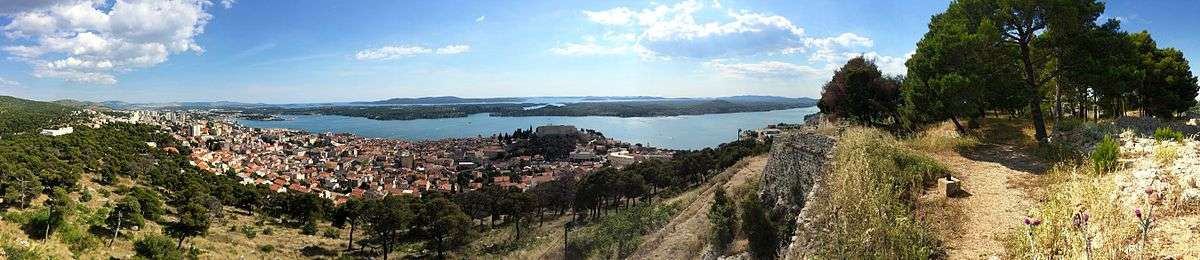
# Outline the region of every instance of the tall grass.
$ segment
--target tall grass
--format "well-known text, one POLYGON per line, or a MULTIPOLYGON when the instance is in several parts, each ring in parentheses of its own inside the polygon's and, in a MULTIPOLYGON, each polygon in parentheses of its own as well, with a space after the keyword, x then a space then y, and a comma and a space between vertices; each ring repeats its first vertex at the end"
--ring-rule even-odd
MULTIPOLYGON (((1136 220, 1130 212, 1120 206, 1116 194, 1111 175, 1096 174, 1092 172, 1097 168, 1076 164, 1058 164, 1047 173, 1047 183, 1052 183, 1046 193, 1050 198, 1027 214, 1030 219, 1042 221, 1040 225, 1030 226, 1010 234, 1004 241, 1010 259, 1126 259, 1133 257, 1127 249, 1138 236, 1136 220)), ((1014 218, 1014 222, 1023 221, 1014 218)))
POLYGON ((815 222, 824 227, 817 227, 816 239, 827 246, 818 246, 815 253, 818 258, 878 259, 922 259, 938 256, 941 252, 940 245, 926 224, 913 216, 916 199, 924 188, 935 180, 948 174, 948 170, 933 159, 906 148, 892 136, 880 130, 867 128, 851 128, 841 136, 835 156, 834 168, 825 179, 827 196, 829 203, 815 203, 816 212, 829 213, 815 222))

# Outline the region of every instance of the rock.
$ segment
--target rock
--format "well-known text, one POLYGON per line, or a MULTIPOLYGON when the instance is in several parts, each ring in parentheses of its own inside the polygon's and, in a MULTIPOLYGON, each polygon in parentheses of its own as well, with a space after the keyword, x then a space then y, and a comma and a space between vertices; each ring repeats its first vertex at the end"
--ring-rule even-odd
POLYGON ((1180 196, 1184 203, 1191 204, 1195 204, 1200 203, 1200 189, 1194 188, 1190 188, 1183 191, 1180 196))
POLYGON ((797 215, 805 205, 808 195, 817 179, 823 174, 829 162, 837 140, 833 137, 811 131, 801 131, 799 132, 787 133, 776 138, 770 151, 768 160, 761 177, 761 190, 760 197, 773 213, 778 214, 797 215))

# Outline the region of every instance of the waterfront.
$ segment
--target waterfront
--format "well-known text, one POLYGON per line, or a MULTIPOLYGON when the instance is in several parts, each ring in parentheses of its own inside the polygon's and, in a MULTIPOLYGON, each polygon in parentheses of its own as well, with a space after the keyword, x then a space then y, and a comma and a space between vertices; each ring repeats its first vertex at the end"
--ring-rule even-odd
POLYGON ((628 118, 591 116, 583 117, 544 116, 530 117, 493 117, 486 114, 476 114, 460 118, 404 120, 375 120, 355 117, 316 115, 287 115, 285 121, 267 121, 237 120, 244 126, 263 128, 285 128, 316 132, 342 132, 377 138, 393 138, 409 140, 424 140, 484 136, 502 133, 510 133, 514 130, 552 124, 566 124, 602 132, 608 137, 627 142, 671 149, 700 149, 735 140, 738 129, 753 129, 779 123, 801 123, 805 115, 819 112, 816 107, 772 111, 661 117, 632 117, 628 118))

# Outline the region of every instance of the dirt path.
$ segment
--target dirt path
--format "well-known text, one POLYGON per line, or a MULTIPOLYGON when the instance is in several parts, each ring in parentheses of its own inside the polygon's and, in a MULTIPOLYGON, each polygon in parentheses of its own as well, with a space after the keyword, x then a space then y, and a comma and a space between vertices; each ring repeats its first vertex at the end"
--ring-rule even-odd
MULTIPOLYGON (((756 181, 764 168, 767 160, 766 154, 745 159, 748 163, 739 168, 731 168, 733 174, 724 184, 711 184, 706 187, 692 191, 699 194, 694 194, 690 202, 685 202, 683 209, 667 224, 657 231, 643 237, 644 242, 639 248, 629 259, 699 259, 703 253, 703 249, 706 245, 705 237, 710 225, 707 217, 716 185, 722 185, 728 191, 749 181, 756 181)), ((680 196, 676 199, 682 200, 689 196, 680 196)))
POLYGON ((929 190, 922 196, 921 201, 938 201, 938 203, 922 203, 926 205, 944 206, 954 212, 956 220, 949 220, 955 226, 951 232, 940 232, 941 240, 946 242, 947 252, 950 259, 977 259, 1003 256, 1004 250, 1003 239, 1021 227, 1021 222, 1027 211, 1035 205, 1036 199, 1032 198, 1027 184, 1039 178, 1036 174, 1045 171, 1045 165, 1008 145, 983 145, 970 151, 945 153, 932 155, 957 174, 955 176, 963 181, 963 189, 968 193, 948 200, 942 196, 940 191, 929 190))

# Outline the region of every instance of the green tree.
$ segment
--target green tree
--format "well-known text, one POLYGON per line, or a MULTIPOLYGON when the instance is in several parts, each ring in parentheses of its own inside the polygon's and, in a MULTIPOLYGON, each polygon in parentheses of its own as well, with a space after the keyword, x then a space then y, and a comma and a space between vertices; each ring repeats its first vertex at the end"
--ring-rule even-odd
POLYGON ((168 234, 178 239, 178 243, 177 248, 182 248, 183 241, 190 237, 199 236, 205 234, 211 224, 207 207, 197 202, 191 202, 181 207, 177 208, 177 213, 178 221, 172 223, 167 226, 166 231, 168 234))
POLYGON ((1197 87, 1197 78, 1192 75, 1188 61, 1184 58, 1182 52, 1174 48, 1160 49, 1148 32, 1143 31, 1131 35, 1131 40, 1135 46, 1140 62, 1138 68, 1138 82, 1135 91, 1137 98, 1136 102, 1141 108, 1144 114, 1157 117, 1172 118, 1175 114, 1186 111, 1196 105, 1197 87))
POLYGON ((777 233, 776 228, 766 215, 764 210, 757 200, 757 196, 747 196, 745 200, 740 203, 741 210, 740 215, 741 223, 741 229, 748 239, 750 252, 754 259, 774 259, 778 248, 777 233))
POLYGON ((719 187, 715 192, 712 204, 707 214, 711 226, 710 231, 710 242, 713 246, 713 250, 719 255, 723 255, 728 248, 728 245, 733 241, 736 222, 735 211, 734 206, 727 196, 724 188, 719 187))
POLYGON ((31 199, 44 189, 38 176, 28 169, 24 168, 16 168, 15 167, 5 170, 0 170, 0 198, 6 204, 1 206, 16 205, 22 208, 27 207, 31 199))
POLYGON ((436 251, 438 259, 444 259, 444 251, 453 250, 469 243, 475 236, 470 224, 470 217, 463 213, 459 207, 448 199, 442 198, 435 198, 425 203, 422 210, 421 219, 421 225, 424 232, 432 241, 427 244, 432 250, 436 251))
POLYGON ((147 234, 134 243, 135 259, 184 259, 185 257, 182 251, 177 248, 172 246, 173 243, 169 237, 157 234, 147 234))
POLYGON ((897 112, 899 96, 899 78, 884 76, 873 61, 860 56, 850 60, 835 72, 831 80, 824 85, 818 106, 822 113, 841 118, 851 119, 870 124, 883 123, 887 118, 900 119, 897 112))
POLYGON ((958 119, 962 117, 973 118, 982 117, 985 110, 992 109, 1010 110, 1024 105, 1026 96, 1010 90, 1019 89, 1019 72, 1005 61, 1003 49, 996 44, 999 40, 999 28, 991 19, 989 10, 996 9, 994 1, 966 0, 953 2, 946 12, 933 16, 928 26, 929 30, 917 44, 917 50, 906 63, 908 74, 902 86, 901 94, 904 105, 901 111, 909 127, 950 120, 961 134, 967 131, 958 119))
POLYGON ((68 195, 67 191, 61 187, 56 187, 52 189, 49 197, 45 202, 45 206, 49 207, 49 215, 46 224, 46 228, 43 235, 46 239, 50 238, 51 234, 60 226, 66 223, 66 219, 72 214, 74 205, 73 201, 68 195))
POLYGON ((364 216, 365 204, 361 199, 355 198, 351 198, 345 203, 344 203, 335 209, 332 215, 332 225, 338 228, 342 228, 349 224, 349 236, 347 244, 347 250, 353 250, 355 228, 363 221, 364 216))
POLYGON ((120 200, 117 204, 109 213, 109 214, 105 220, 106 225, 114 232, 109 242, 109 247, 114 242, 122 227, 136 226, 137 227, 144 225, 144 218, 143 218, 140 205, 137 199, 132 197, 126 196, 120 200))
POLYGON ((162 200, 158 193, 148 188, 142 187, 132 187, 126 196, 136 198, 137 200, 144 218, 151 220, 158 220, 161 215, 164 214, 164 208, 162 200))
POLYGON ((407 234, 415 216, 413 212, 411 197, 389 196, 384 198, 375 200, 371 200, 367 202, 365 213, 366 214, 365 221, 371 237, 371 243, 378 244, 383 251, 384 259, 387 259, 388 255, 391 251, 395 250, 395 246, 402 237, 407 234))
POLYGON ((1046 84, 1060 75, 1062 71, 1072 68, 1056 67, 1051 58, 1058 52, 1074 43, 1077 36, 1097 19, 1104 9, 1104 4, 1093 0, 1061 0, 1053 1, 1031 0, 1001 0, 996 7, 994 20, 1000 25, 1001 44, 1008 47, 1010 56, 1021 72, 1022 78, 1026 86, 1023 92, 1030 93, 1029 108, 1035 130, 1035 139, 1040 143, 1045 143, 1048 139, 1042 105, 1046 84))

